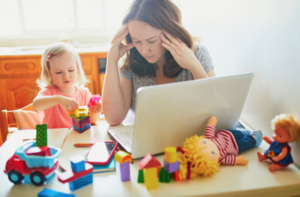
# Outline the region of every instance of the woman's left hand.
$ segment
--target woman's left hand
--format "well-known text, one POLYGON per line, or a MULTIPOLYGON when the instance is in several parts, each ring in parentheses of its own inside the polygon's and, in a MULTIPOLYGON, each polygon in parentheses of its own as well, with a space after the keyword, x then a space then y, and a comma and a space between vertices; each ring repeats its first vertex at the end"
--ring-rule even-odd
POLYGON ((168 50, 172 55, 175 60, 182 68, 189 69, 189 70, 196 67, 201 65, 200 63, 197 59, 193 51, 183 42, 178 38, 175 38, 171 35, 165 31, 163 29, 163 33, 167 36, 164 36, 162 33, 160 36, 161 40, 163 41, 162 46, 168 50))

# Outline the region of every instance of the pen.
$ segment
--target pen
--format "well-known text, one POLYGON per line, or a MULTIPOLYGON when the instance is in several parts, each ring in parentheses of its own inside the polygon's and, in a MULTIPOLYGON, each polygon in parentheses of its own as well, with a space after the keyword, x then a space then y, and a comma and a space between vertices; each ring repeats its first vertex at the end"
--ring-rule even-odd
POLYGON ((27 139, 22 139, 23 143, 25 141, 32 140, 36 140, 36 138, 25 138, 27 139))
POLYGON ((94 145, 94 143, 75 143, 77 144, 73 144, 73 146, 78 147, 89 147, 94 145))

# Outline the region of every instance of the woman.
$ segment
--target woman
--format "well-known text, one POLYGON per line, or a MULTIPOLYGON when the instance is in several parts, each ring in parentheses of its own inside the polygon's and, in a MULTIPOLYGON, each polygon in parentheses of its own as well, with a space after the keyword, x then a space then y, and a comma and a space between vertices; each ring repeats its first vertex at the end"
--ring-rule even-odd
POLYGON ((215 76, 214 68, 208 52, 202 45, 194 45, 192 37, 181 25, 181 13, 177 6, 169 0, 135 0, 131 5, 123 21, 123 25, 113 38, 111 47, 108 53, 106 72, 103 91, 103 108, 106 120, 110 125, 116 125, 121 123, 125 118, 130 108, 134 111, 135 109, 136 91, 139 87, 184 81, 215 76), (120 70, 118 68, 118 60, 126 53, 126 58, 120 70), (126 44, 121 43, 124 38, 126 38, 126 44))

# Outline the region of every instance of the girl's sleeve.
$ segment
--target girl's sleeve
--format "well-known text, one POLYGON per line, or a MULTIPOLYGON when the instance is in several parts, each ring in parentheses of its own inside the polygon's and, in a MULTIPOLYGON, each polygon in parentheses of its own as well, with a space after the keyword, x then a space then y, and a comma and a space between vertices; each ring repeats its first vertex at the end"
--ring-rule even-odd
POLYGON ((45 88, 42 88, 39 92, 37 96, 49 96, 53 95, 51 89, 47 87, 43 87, 45 88))
POLYGON ((213 138, 215 133, 215 127, 210 125, 207 125, 206 128, 205 133, 205 137, 211 139, 209 138, 213 138))
POLYGON ((200 45, 199 45, 196 47, 195 54, 198 60, 201 64, 203 68, 206 71, 204 72, 208 72, 214 68, 214 66, 210 55, 208 51, 204 46, 200 45))
POLYGON ((86 91, 85 95, 85 99, 84 106, 88 106, 89 102, 92 97, 92 95, 89 89, 85 87, 86 91))

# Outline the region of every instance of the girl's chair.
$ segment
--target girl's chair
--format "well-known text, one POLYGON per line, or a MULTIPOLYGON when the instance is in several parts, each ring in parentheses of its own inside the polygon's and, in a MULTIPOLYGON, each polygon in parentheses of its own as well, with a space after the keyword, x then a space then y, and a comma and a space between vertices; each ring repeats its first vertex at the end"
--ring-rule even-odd
POLYGON ((20 109, 9 111, 8 111, 4 109, 1 114, 0 121, 1 132, 0 139, 0 146, 6 141, 10 126, 11 127, 16 127, 20 130, 29 129, 35 129, 35 125, 41 123, 43 118, 43 114, 44 113, 35 111, 33 107, 32 103, 20 109))

